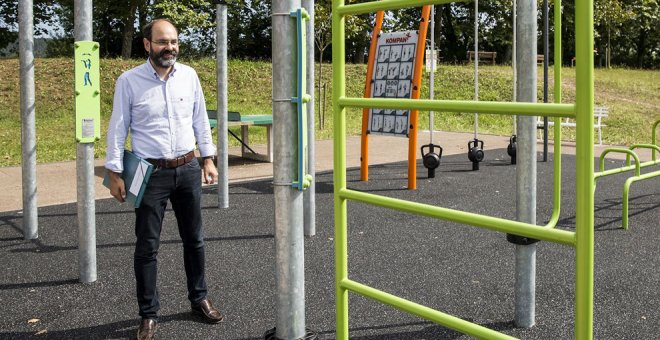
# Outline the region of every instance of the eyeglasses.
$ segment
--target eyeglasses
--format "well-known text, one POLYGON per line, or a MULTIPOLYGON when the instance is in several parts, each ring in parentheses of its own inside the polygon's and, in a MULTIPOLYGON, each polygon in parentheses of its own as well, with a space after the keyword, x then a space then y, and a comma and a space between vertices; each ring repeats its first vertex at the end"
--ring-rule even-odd
POLYGON ((179 42, 178 40, 157 40, 155 41, 150 41, 153 43, 157 45, 163 46, 167 46, 168 44, 174 46, 178 46, 179 42))

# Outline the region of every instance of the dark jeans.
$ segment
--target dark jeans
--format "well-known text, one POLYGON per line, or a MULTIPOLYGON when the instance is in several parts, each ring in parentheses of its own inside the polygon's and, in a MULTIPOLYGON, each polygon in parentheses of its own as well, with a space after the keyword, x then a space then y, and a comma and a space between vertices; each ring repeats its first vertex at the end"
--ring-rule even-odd
POLYGON ((136 290, 140 316, 144 318, 157 319, 157 313, 160 307, 157 285, 157 258, 163 219, 168 199, 171 203, 178 223, 179 234, 182 240, 185 271, 187 277, 188 299, 194 304, 198 304, 206 297, 207 291, 205 280, 205 258, 203 234, 201 215, 201 169, 196 159, 177 168, 167 169, 163 168, 155 169, 150 178, 140 207, 136 209, 136 225, 135 232, 137 237, 134 256, 134 266, 136 281, 136 290))

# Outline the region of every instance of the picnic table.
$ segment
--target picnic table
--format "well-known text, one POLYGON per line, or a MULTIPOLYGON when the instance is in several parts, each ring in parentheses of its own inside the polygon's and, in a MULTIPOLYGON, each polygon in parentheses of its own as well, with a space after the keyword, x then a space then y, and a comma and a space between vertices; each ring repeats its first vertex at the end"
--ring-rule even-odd
MULTIPOLYGON (((260 161, 273 162, 272 124, 273 122, 271 114, 265 114, 243 115, 237 112, 230 111, 228 114, 228 127, 240 126, 241 130, 240 137, 235 134, 230 130, 228 132, 237 140, 241 143, 241 157, 260 161), (260 127, 265 127, 267 136, 267 145, 266 154, 259 154, 252 149, 249 145, 249 127, 253 126, 260 127)), ((211 129, 217 128, 217 110, 207 110, 207 113, 211 129)))

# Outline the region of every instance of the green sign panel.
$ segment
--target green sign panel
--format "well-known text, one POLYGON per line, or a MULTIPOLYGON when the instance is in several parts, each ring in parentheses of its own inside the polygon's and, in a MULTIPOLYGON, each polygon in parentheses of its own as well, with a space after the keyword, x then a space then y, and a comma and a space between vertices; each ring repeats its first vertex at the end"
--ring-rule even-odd
POLYGON ((74 87, 75 91, 75 100, 76 140, 80 143, 92 143, 100 139, 100 85, 99 62, 99 43, 91 41, 79 41, 74 43, 75 59, 75 83, 74 87))

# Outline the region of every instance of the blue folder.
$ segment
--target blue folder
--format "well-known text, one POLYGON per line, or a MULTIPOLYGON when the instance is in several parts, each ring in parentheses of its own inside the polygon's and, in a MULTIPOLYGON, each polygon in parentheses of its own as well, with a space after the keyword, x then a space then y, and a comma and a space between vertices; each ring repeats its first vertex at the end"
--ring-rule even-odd
MULTIPOLYGON (((122 179, 124 180, 126 196, 125 200, 130 203, 136 208, 140 206, 146 187, 153 169, 153 165, 145 160, 137 156, 130 151, 124 150, 122 179)), ((107 172, 103 181, 103 185, 109 188, 110 181, 107 172)))

